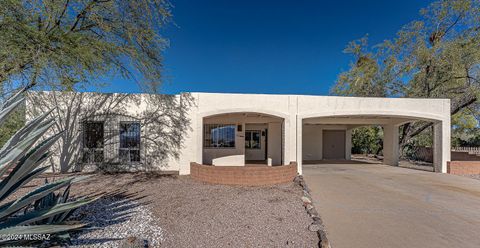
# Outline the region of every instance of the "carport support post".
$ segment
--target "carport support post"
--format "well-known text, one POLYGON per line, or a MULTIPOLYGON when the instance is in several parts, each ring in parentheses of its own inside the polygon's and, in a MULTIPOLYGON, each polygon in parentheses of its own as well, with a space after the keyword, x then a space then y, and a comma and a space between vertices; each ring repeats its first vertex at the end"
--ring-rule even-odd
POLYGON ((347 160, 351 160, 352 141, 352 129, 350 128, 346 130, 345 139, 345 148, 346 146, 345 153, 345 159, 347 160))
POLYGON ((302 175, 302 168, 303 158, 302 143, 303 145, 302 139, 303 133, 302 129, 303 125, 303 120, 301 117, 297 116, 296 121, 296 154, 297 170, 298 174, 302 175))
POLYGON ((449 117, 448 119, 434 123, 433 127, 433 162, 435 172, 447 173, 447 161, 450 161, 451 151, 450 134, 451 136, 450 121, 449 117))
POLYGON ((399 126, 397 125, 389 124, 383 126, 384 135, 383 144, 383 154, 384 158, 383 163, 388 165, 397 166, 398 166, 399 156, 399 126))

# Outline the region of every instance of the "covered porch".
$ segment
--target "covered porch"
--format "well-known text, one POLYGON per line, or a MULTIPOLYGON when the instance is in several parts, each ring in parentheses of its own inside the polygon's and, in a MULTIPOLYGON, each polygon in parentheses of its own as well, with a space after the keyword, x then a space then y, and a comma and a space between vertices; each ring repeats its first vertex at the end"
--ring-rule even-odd
POLYGON ((252 167, 265 165, 270 166, 284 165, 284 118, 262 113, 244 112, 238 113, 228 113, 202 117, 202 164, 206 165, 223 166, 245 166, 252 167))

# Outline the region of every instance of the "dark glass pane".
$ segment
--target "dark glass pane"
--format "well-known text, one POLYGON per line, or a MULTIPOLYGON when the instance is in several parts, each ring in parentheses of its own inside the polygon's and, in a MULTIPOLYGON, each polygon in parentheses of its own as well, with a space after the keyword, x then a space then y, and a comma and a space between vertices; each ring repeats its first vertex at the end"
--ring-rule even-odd
POLYGON ((141 133, 140 123, 136 122, 121 122, 120 125, 120 145, 119 156, 121 161, 126 162, 140 162, 140 147, 141 133))
POLYGON ((99 163, 103 162, 104 158, 104 156, 103 149, 85 149, 83 153, 82 160, 83 163, 99 163))
POLYGON ((82 162, 87 163, 99 163, 103 162, 104 158, 103 150, 104 146, 104 122, 98 122, 88 121, 83 123, 83 147, 82 162))
POLYGON ((220 148, 224 147, 228 148, 231 147, 235 147, 235 139, 236 125, 216 124, 204 124, 204 146, 207 147, 220 147, 220 148))
POLYGON ((94 153, 94 158, 93 158, 95 163, 99 163, 103 161, 104 155, 103 150, 95 150, 94 153))
POLYGON ((120 126, 120 148, 139 148, 140 146, 140 123, 121 123, 120 126))
POLYGON ((126 162, 130 161, 129 158, 130 160, 129 155, 129 150, 127 149, 122 149, 120 150, 119 151, 119 157, 122 162, 126 162))
POLYGON ((251 148, 251 143, 250 145, 251 137, 251 133, 250 131, 246 131, 245 134, 245 147, 247 148, 251 148))
POLYGON ((90 152, 88 150, 84 150, 82 158, 82 162, 84 163, 88 163, 90 160, 90 152))
POLYGON ((251 148, 258 149, 260 149, 260 131, 254 131, 256 132, 252 132, 252 141, 251 148))
POLYGON ((140 150, 130 150, 130 160, 133 162, 139 162, 140 160, 140 150))
POLYGON ((104 127, 103 122, 85 122, 84 125, 84 148, 103 148, 104 146, 104 127))

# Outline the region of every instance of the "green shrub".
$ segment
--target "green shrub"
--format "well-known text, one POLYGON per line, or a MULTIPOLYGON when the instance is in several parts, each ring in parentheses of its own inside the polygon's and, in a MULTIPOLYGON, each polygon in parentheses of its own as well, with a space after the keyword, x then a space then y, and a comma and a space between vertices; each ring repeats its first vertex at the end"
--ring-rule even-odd
POLYGON ((375 126, 373 127, 359 127, 352 130, 352 154, 379 154, 383 147, 383 131, 381 127, 375 126))

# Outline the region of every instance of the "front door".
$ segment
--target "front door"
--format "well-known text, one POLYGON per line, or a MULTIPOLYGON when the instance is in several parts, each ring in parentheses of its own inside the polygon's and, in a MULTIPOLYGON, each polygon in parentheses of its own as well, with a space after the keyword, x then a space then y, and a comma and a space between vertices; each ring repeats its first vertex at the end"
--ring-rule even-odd
POLYGON ((322 152, 323 150, 323 159, 345 159, 345 131, 343 130, 323 130, 323 144, 322 142, 323 147, 322 152))
POLYGON ((266 129, 260 129, 256 130, 246 130, 245 133, 245 160, 250 161, 262 161, 266 160, 266 129))

